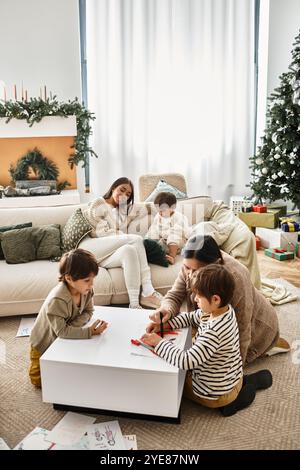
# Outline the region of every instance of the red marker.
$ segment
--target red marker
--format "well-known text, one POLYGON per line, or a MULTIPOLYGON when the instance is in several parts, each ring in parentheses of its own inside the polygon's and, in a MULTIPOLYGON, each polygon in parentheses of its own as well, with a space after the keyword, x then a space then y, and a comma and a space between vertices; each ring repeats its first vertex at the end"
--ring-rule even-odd
POLYGON ((154 354, 156 355, 156 354, 151 346, 148 345, 144 343, 139 340, 135 339, 131 339, 131 343, 137 346, 142 346, 149 350, 154 354))

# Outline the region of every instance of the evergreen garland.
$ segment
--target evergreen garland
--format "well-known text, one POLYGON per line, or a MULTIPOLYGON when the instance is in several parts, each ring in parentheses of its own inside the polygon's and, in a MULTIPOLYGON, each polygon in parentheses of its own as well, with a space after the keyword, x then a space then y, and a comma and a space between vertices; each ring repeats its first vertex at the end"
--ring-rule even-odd
POLYGON ((293 44, 292 61, 288 72, 283 74, 279 77, 281 82, 279 87, 275 89, 268 99, 269 103, 267 111, 267 127, 262 138, 262 144, 258 148, 257 154, 250 158, 250 167, 252 171, 252 180, 250 186, 255 196, 260 200, 267 200, 274 201, 279 199, 290 200, 300 209, 300 31, 293 44))
POLYGON ((97 155, 89 145, 89 137, 92 133, 90 120, 95 120, 94 114, 89 111, 79 102, 77 96, 73 101, 69 100, 67 103, 58 102, 54 94, 53 99, 47 98, 45 101, 40 98, 32 98, 28 101, 14 101, 10 100, 0 104, 0 118, 6 118, 7 123, 13 118, 26 120, 30 127, 36 122, 41 121, 43 117, 50 116, 56 116, 67 117, 72 115, 76 115, 77 131, 77 136, 75 136, 75 144, 70 147, 75 150, 70 155, 68 159, 71 169, 82 161, 82 167, 85 167, 88 161, 88 155, 97 157, 97 155))

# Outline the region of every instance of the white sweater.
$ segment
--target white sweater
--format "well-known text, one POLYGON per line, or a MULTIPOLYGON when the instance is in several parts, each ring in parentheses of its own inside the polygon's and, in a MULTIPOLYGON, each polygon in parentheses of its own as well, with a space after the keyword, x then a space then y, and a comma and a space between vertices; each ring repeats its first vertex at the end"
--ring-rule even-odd
POLYGON ((120 234, 127 233, 127 227, 130 220, 127 216, 127 214, 121 214, 118 209, 114 212, 114 207, 107 203, 103 197, 100 197, 89 203, 87 208, 83 212, 84 216, 93 228, 91 235, 93 237, 101 237, 120 234))
POLYGON ((183 247, 187 240, 190 236, 192 229, 189 225, 187 217, 179 212, 175 211, 170 217, 162 217, 158 212, 155 217, 152 224, 145 237, 150 239, 163 241, 166 245, 173 244, 183 247))

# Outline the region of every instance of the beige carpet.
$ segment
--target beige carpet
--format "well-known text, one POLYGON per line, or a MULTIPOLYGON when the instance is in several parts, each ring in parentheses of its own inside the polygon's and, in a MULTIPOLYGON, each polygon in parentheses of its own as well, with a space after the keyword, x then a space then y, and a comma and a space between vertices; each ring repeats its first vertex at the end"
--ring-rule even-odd
MULTIPOLYGON (((259 360, 246 370, 249 372, 268 367, 272 371, 274 382, 272 388, 257 393, 255 402, 248 408, 229 418, 223 418, 217 411, 205 409, 185 400, 182 403, 181 424, 170 424, 105 416, 98 416, 97 421, 105 421, 118 418, 123 434, 136 434, 139 449, 176 449, 181 450, 198 449, 300 449, 300 345, 298 345, 298 355, 295 350, 288 354, 283 354, 259 360)), ((15 338, 20 321, 19 317, 0 319, 0 337, 6 346, 6 363, 3 364, 3 356, 0 351, 0 434, 10 447, 14 446, 36 426, 44 427, 50 431, 65 413, 52 410, 52 405, 41 403, 41 392, 33 388, 27 379, 28 357, 28 338, 15 338)), ((276 307, 280 321, 281 333, 291 344, 300 338, 300 301, 276 307)), ((292 286, 285 281, 280 281, 293 292, 300 295, 300 290, 292 286)))

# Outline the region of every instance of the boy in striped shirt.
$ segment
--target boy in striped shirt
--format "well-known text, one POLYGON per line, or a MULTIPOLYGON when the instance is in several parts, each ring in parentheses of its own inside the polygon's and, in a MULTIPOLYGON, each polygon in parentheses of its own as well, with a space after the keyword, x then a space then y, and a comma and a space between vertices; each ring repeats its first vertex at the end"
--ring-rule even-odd
MULTIPOLYGON (((224 266, 217 264, 210 264, 199 271, 194 279, 192 287, 199 310, 192 312, 181 313, 164 324, 165 329, 175 329, 191 326, 198 329, 192 347, 188 350, 182 350, 173 345, 171 341, 162 338, 154 332, 144 334, 141 340, 146 343, 155 347, 154 351, 169 363, 181 369, 188 370, 184 391, 186 397, 202 405, 212 408, 219 408, 223 416, 230 416, 251 404, 255 398, 256 390, 268 388, 272 385, 272 376, 269 370, 262 370, 250 375, 243 376, 242 361, 239 342, 239 332, 234 310, 230 304, 234 289, 234 279, 232 275, 224 266)), ((154 331, 158 331, 159 327, 155 327, 154 331)))

